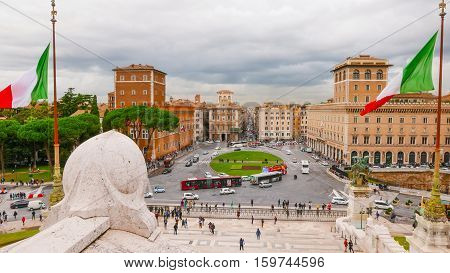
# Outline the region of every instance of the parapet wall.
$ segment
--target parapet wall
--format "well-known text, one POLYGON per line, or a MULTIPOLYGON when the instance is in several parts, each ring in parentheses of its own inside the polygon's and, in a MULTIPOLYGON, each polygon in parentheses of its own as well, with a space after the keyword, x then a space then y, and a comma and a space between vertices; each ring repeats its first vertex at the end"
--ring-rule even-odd
MULTIPOLYGON (((388 184, 394 186, 419 190, 431 190, 432 186, 433 170, 395 170, 392 169, 388 170, 372 170, 371 177, 387 183, 388 184)), ((449 187, 450 183, 450 172, 442 172, 441 175, 441 192, 448 194, 450 191, 449 187)))

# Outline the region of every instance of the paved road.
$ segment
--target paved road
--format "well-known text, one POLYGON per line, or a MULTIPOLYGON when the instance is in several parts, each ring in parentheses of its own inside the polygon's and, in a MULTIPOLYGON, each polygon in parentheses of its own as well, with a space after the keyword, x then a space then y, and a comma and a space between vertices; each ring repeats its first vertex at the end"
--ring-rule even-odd
MULTIPOLYGON (((204 189, 196 191, 200 198, 199 202, 238 203, 245 204, 249 204, 252 198, 255 205, 267 205, 276 204, 278 199, 285 200, 290 200, 291 205, 297 202, 327 203, 331 200, 329 196, 333 189, 340 190, 344 190, 344 185, 330 177, 326 172, 327 168, 313 161, 307 153, 300 152, 298 146, 284 146, 280 150, 264 147, 254 148, 246 148, 242 150, 259 150, 269 152, 282 158, 288 165, 288 174, 284 176, 281 182, 273 183, 273 187, 264 189, 251 185, 245 181, 241 187, 235 189, 237 194, 225 196, 219 195, 219 189, 204 189), (298 162, 305 159, 311 161, 310 170, 310 174, 301 174, 301 165, 292 163, 292 158, 296 158, 298 162), (292 155, 287 155, 285 151, 288 149, 292 150, 292 155), (293 179, 295 173, 298 177, 297 181, 293 179)), ((218 152, 223 153, 233 150, 225 147, 225 144, 213 143, 215 144, 202 144, 193 152, 177 160, 170 174, 154 176, 150 180, 151 187, 158 185, 165 186, 166 193, 155 194, 155 197, 146 201, 150 203, 155 202, 178 202, 181 200, 183 193, 180 188, 180 181, 184 180, 190 177, 205 177, 204 172, 209 170, 214 176, 215 172, 209 167, 210 160, 215 147, 220 146, 223 148, 218 152), (200 155, 200 161, 191 167, 184 167, 184 161, 196 153, 200 155), (208 151, 208 155, 203 155, 203 151, 208 151)))
MULTIPOLYGON (((7 185, 6 186, 2 185, 1 187, 7 188, 9 192, 5 194, 0 195, 0 214, 4 211, 8 214, 8 221, 14 220, 13 214, 16 210, 18 214, 16 219, 21 219, 24 215, 27 219, 31 219, 32 214, 27 208, 13 209, 15 210, 10 209, 10 204, 16 200, 11 201, 9 197, 9 193, 23 192, 27 193, 38 188, 36 187, 30 187, 26 186, 14 187, 7 185)), ((49 201, 49 196, 51 192, 52 186, 44 186, 43 192, 44 194, 43 200, 48 207, 49 201)), ((40 211, 36 211, 36 219, 40 218, 39 217, 40 211)), ((30 200, 35 200, 34 198, 30 200)))

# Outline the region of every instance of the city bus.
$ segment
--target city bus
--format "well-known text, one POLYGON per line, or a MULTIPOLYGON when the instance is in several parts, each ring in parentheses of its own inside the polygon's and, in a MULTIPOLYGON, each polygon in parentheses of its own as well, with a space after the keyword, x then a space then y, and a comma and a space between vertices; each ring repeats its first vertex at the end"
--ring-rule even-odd
POLYGON ((307 160, 302 160, 301 162, 302 174, 309 174, 309 161, 307 160))
POLYGON ((208 189, 221 188, 238 187, 242 185, 242 180, 240 176, 226 176, 222 177, 199 178, 191 178, 184 180, 180 182, 181 188, 182 191, 189 190, 208 189))
POLYGON ((253 185, 257 185, 261 182, 268 182, 270 183, 280 181, 282 180, 282 175, 284 175, 280 172, 268 172, 266 173, 261 173, 253 175, 250 176, 250 183, 253 185))
POLYGON ((175 161, 174 157, 170 157, 165 159, 164 160, 164 166, 165 168, 169 168, 173 166, 175 162, 175 161))

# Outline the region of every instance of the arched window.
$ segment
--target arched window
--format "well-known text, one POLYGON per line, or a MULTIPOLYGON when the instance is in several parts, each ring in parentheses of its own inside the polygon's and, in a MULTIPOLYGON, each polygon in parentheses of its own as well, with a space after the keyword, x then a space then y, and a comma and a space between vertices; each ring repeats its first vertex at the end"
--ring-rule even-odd
POLYGON ((335 73, 335 82, 338 82, 338 73, 335 73))
POLYGON ((356 151, 352 151, 351 156, 351 165, 356 164, 357 162, 357 157, 358 153, 356 151))
POLYGON ((444 155, 444 163, 446 164, 450 164, 450 153, 448 152, 447 151, 444 155))
POLYGON ((357 70, 354 70, 353 75, 353 79, 358 80, 356 79, 360 79, 360 75, 359 70, 355 69, 357 70))
POLYGON ((363 154, 363 158, 367 158, 365 157, 369 158, 369 152, 368 151, 364 151, 363 154))
POLYGON ((366 80, 370 80, 371 78, 371 71, 370 70, 366 70, 365 74, 365 78, 366 80))
POLYGON ((420 162, 423 166, 423 164, 427 164, 427 154, 426 152, 422 152, 420 156, 420 162))
POLYGON ((404 153, 402 152, 398 152, 397 157, 397 162, 398 166, 399 166, 403 165, 404 161, 404 153))
POLYGON ((378 70, 376 74, 377 76, 377 80, 382 80, 383 78, 383 71, 382 70, 378 70))
POLYGON ((339 81, 343 80, 342 79, 341 76, 342 76, 341 72, 339 72, 339 81))
POLYGON ((344 69, 343 74, 343 80, 346 80, 346 72, 344 69))
POLYGON ((381 153, 377 151, 374 153, 374 165, 380 165, 381 161, 381 153))
POLYGON ((409 155, 408 162, 410 165, 414 165, 416 163, 415 158, 415 152, 410 152, 409 155))
POLYGON ((386 154, 386 165, 388 166, 392 165, 392 152, 388 151, 386 154))

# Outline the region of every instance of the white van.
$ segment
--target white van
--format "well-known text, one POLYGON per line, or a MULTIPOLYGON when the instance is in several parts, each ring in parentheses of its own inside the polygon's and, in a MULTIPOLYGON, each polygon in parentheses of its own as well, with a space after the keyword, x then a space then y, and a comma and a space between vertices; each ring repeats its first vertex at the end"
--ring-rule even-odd
POLYGON ((394 205, 389 204, 387 201, 383 200, 374 200, 374 205, 376 209, 381 209, 386 210, 390 208, 391 209, 395 208, 392 206, 394 205))
POLYGON ((46 206, 44 202, 40 200, 33 200, 28 203, 28 209, 31 211, 35 210, 44 209, 46 208, 46 206))

